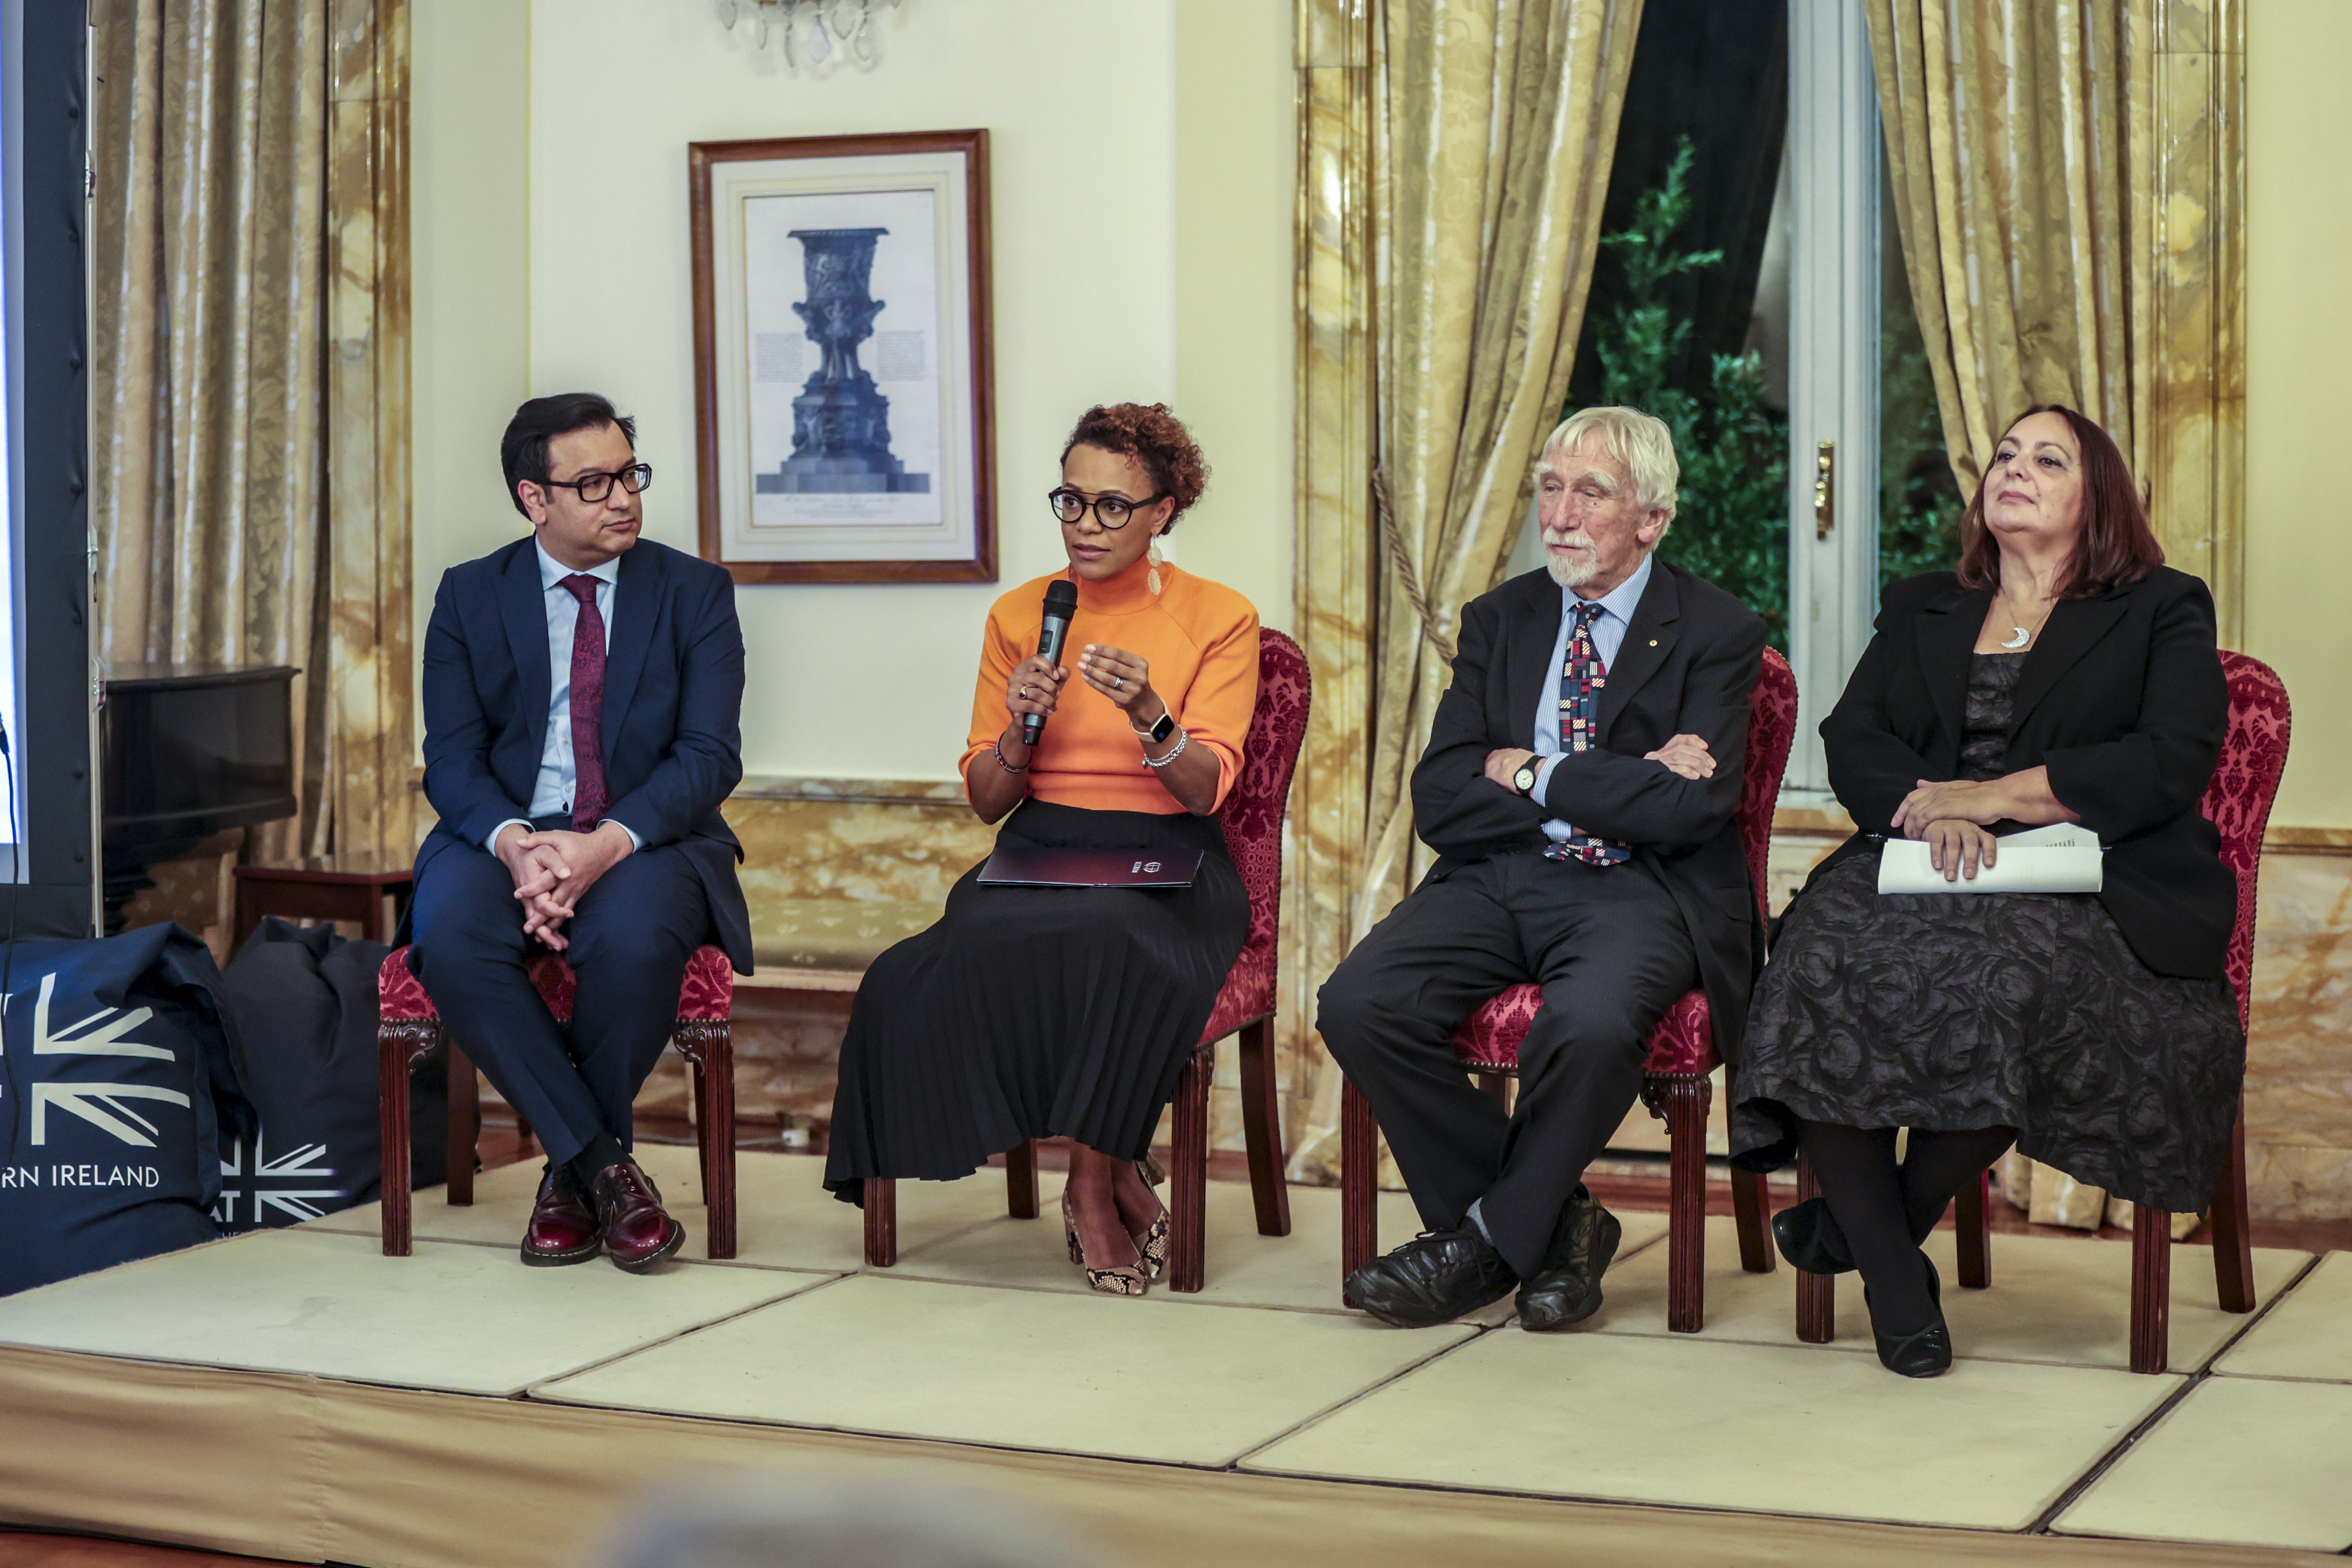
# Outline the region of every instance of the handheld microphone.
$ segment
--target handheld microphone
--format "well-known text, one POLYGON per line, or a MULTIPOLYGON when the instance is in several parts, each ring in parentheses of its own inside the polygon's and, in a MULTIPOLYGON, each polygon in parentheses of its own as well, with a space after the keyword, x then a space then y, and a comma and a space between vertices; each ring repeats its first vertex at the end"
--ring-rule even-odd
MULTIPOLYGON (((1066 578, 1057 578, 1047 585, 1044 600, 1044 616, 1037 654, 1050 664, 1057 666, 1076 605, 1076 586, 1066 578)), ((1022 721, 1022 737, 1024 744, 1033 747, 1037 743, 1044 722, 1043 715, 1024 714, 1022 721)))

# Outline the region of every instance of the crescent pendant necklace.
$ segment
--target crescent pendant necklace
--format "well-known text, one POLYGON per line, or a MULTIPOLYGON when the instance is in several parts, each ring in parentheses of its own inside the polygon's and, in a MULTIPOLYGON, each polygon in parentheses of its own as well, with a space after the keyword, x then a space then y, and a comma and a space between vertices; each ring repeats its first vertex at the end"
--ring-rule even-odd
MULTIPOLYGON (((2021 650, 2030 647, 2041 627, 2046 624, 2050 615, 2055 606, 2054 603, 2044 609, 2041 616, 2032 626, 2013 621, 2011 637, 1999 645, 2001 649, 2008 651, 2021 650)), ((2009 597, 2004 592, 1997 602, 2005 604, 2009 597)))
POLYGON ((2026 647, 2032 640, 2032 634, 2024 626, 2013 626, 2013 636, 2000 645, 2003 649, 2010 650, 2021 649, 2026 647))

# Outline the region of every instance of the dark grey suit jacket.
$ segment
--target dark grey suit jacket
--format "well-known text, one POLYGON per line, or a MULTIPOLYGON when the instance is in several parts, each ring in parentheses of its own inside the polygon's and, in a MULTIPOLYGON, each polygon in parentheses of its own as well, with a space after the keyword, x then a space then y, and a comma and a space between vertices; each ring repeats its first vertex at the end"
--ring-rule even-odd
POLYGON ((1551 657, 1563 614, 1561 589, 1541 570, 1514 579, 1465 605, 1451 685, 1438 706, 1431 742, 1412 779, 1416 832, 1442 858, 1429 878, 1440 881, 1466 863, 1543 846, 1542 821, 1559 816, 1591 833, 1635 845, 1635 861, 1668 889, 1693 939, 1721 1054, 1735 1060, 1762 950, 1752 886, 1734 814, 1740 795, 1752 693, 1767 637, 1763 622, 1732 595, 1666 562, 1657 560, 1601 694, 1597 748, 1564 757, 1552 770, 1539 803, 1484 777, 1485 757, 1495 748, 1530 748, 1538 694, 1558 685, 1551 657), (1692 781, 1643 757, 1678 732, 1703 735, 1718 764, 1712 778, 1692 781))

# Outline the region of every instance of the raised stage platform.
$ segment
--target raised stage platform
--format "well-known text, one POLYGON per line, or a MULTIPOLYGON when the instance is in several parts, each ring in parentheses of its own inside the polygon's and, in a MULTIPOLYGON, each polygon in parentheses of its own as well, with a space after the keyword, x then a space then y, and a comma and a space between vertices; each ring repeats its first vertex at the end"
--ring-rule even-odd
MULTIPOLYGON (((2170 1375, 2126 1372, 2127 1247, 2092 1240, 1996 1237, 1993 1289, 1947 1294, 1960 1363, 1942 1380, 1906 1384, 1876 1366, 1856 1284, 1841 1280, 1839 1341, 1810 1347, 1793 1339, 1790 1274, 1741 1275, 1728 1220, 1711 1221, 1706 1331, 1666 1333, 1664 1215, 1630 1215, 1603 1310, 1584 1331, 1549 1338, 1518 1331, 1505 1303, 1467 1326, 1398 1332, 1339 1307, 1337 1194, 1296 1188, 1291 1237, 1256 1236, 1246 1186, 1212 1183, 1206 1290, 1132 1301, 1090 1295, 1063 1258, 1057 1222, 1005 1219, 1001 1178, 900 1187, 900 1265, 862 1268, 856 1213, 823 1194, 815 1158, 743 1155, 739 1260, 703 1261, 690 1150, 649 1148, 646 1160, 690 1231, 686 1260, 640 1279, 604 1265, 526 1270, 513 1256, 537 1165, 488 1173, 471 1209, 418 1194, 415 1258, 382 1258, 372 1208, 163 1257, 0 1300, 0 1519, 301 1561, 423 1568, 577 1564, 644 1482, 729 1468, 838 1476, 949 1475, 1055 1517, 1113 1563, 2317 1563, 2352 1542, 2352 1254, 2259 1251, 2260 1313, 2220 1313, 2201 1247, 2176 1253, 2170 1375)), ((1383 1246, 1411 1234, 1410 1205, 1383 1197, 1383 1246)))

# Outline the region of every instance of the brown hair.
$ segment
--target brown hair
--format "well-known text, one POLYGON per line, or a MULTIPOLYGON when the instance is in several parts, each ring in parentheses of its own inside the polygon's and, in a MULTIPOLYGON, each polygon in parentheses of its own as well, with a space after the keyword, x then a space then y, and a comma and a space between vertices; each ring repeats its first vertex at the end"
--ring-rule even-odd
POLYGON ((1144 469, 1155 491, 1174 500, 1165 532, 1205 489, 1209 472, 1201 452, 1183 424, 1163 405, 1142 405, 1126 403, 1092 407, 1081 417, 1066 444, 1062 457, 1066 460, 1071 449, 1082 444, 1136 460, 1144 469))
MULTIPOLYGON (((2061 404, 2042 404, 2028 408, 2005 426, 2002 440, 2029 416, 2054 412, 2068 423, 2077 441, 2082 458, 2083 497, 2080 531, 2074 550, 2059 581, 2058 598, 2089 598, 2141 580, 2164 563, 2166 555, 2152 531, 2143 502, 2121 453, 2105 429, 2084 415, 2061 404)), ((1958 525, 1961 550, 1958 576, 1962 586, 1974 590, 1996 587, 2000 582, 1999 545, 1983 521, 1984 491, 1993 468, 1988 465, 1958 525)))

